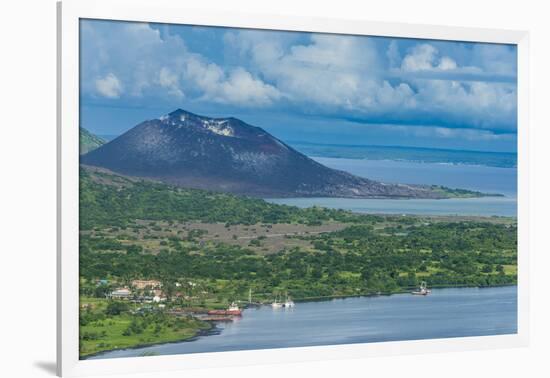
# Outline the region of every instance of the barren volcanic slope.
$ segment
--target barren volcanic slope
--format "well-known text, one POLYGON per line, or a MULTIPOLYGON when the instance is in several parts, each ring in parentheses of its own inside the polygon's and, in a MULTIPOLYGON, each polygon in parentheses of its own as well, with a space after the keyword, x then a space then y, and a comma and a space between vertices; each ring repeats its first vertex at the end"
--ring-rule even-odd
POLYGON ((260 128, 249 125, 236 118, 208 118, 179 109, 161 118, 143 122, 117 138, 82 156, 81 160, 83 164, 105 168, 126 175, 150 178, 180 186, 256 196, 269 196, 276 197, 293 196, 354 197, 358 198, 381 197, 416 198, 445 198, 450 195, 440 188, 406 185, 386 184, 359 177, 323 166, 292 148, 260 128))

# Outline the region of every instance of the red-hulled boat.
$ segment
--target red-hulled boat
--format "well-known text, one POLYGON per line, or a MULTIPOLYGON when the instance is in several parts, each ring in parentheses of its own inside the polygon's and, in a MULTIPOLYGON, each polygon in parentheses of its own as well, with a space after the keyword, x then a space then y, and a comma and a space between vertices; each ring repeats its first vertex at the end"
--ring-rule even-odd
POLYGON ((225 310, 212 310, 208 311, 208 315, 224 315, 241 316, 242 312, 239 308, 235 303, 233 303, 225 310))

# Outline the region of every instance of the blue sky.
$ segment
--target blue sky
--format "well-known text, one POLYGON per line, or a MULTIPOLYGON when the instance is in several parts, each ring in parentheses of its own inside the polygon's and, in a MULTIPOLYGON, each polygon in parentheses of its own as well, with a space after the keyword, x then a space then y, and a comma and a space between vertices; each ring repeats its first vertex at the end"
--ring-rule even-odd
POLYGON ((118 135, 145 120, 156 118, 178 108, 209 116, 233 116, 265 129, 285 141, 307 141, 321 143, 412 146, 497 151, 517 151, 517 51, 515 46, 426 40, 270 31, 92 20, 81 20, 81 125, 98 135, 118 135))

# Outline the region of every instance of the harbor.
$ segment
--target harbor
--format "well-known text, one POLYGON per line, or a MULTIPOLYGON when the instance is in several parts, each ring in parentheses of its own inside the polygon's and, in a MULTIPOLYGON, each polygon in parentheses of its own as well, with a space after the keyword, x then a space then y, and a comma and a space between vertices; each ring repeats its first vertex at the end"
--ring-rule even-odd
POLYGON ((90 358, 111 358, 147 355, 161 355, 306 346, 327 345, 474 336, 513 334, 517 332, 517 286, 511 286, 487 288, 461 288, 431 289, 431 294, 419 296, 408 293, 389 295, 353 297, 320 301, 297 302, 293 308, 274 308, 269 302, 264 305, 245 307, 240 317, 232 317, 231 321, 212 320, 215 329, 205 335, 201 335, 189 341, 162 344, 141 348, 109 351, 90 358))

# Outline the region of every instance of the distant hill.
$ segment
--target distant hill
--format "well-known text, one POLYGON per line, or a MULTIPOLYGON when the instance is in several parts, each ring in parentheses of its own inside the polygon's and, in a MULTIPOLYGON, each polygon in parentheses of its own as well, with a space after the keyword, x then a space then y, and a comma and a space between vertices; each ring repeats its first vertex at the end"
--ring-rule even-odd
POLYGON ((84 128, 80 127, 79 129, 80 141, 80 154, 82 155, 87 153, 101 146, 107 142, 105 140, 91 133, 84 128))
MULTIPOLYGON (((141 123, 122 135, 81 157, 81 162, 87 165, 106 168, 112 171, 125 175, 149 178, 184 187, 210 190, 261 197, 315 197, 378 198, 447 198, 457 196, 452 192, 440 187, 397 184, 386 184, 329 168, 307 157, 265 131, 235 118, 212 118, 198 115, 179 109, 158 119, 149 120, 141 123)), ((467 196, 478 196, 482 193, 468 192, 467 196)))

